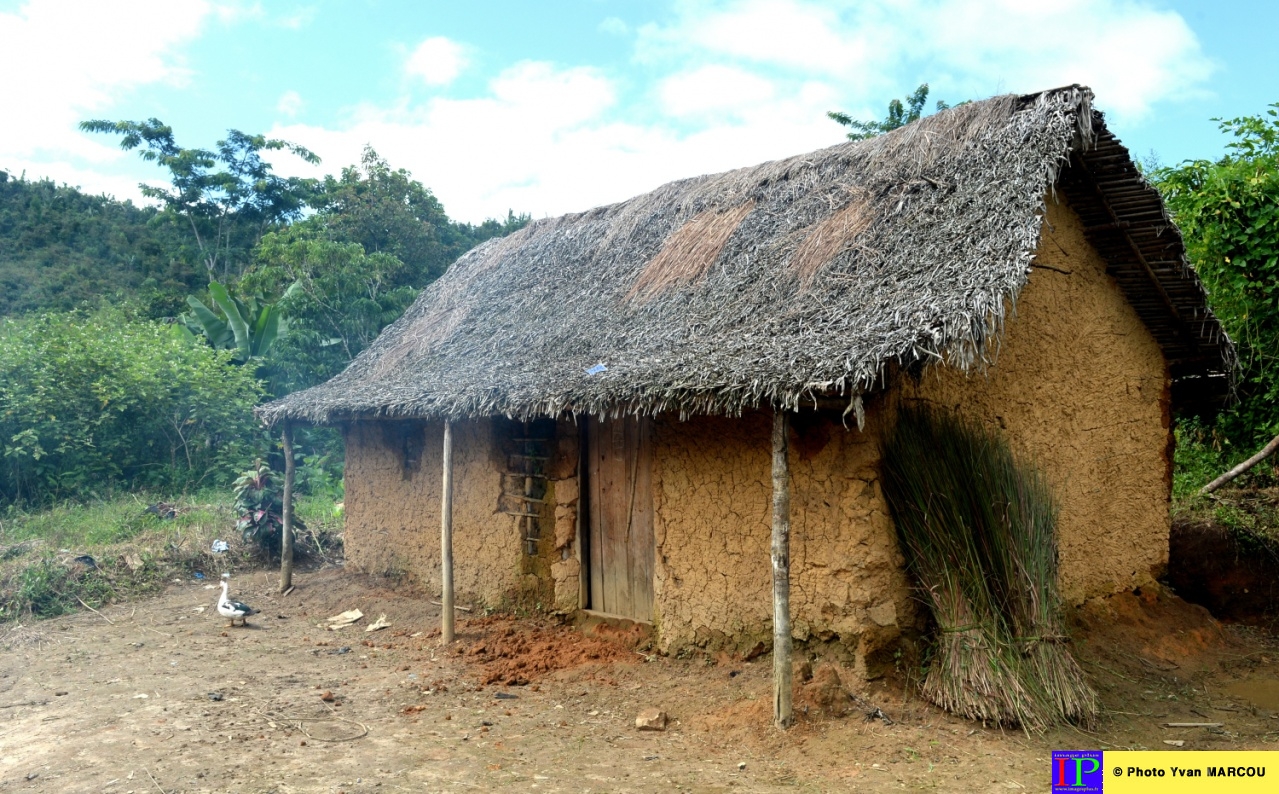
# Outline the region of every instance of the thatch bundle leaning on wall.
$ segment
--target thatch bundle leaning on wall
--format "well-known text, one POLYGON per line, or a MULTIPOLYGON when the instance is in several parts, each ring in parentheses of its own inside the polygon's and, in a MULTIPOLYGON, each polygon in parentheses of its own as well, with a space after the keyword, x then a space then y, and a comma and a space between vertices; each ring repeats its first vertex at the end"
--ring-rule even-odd
POLYGON ((1039 471, 1017 463, 1004 440, 951 415, 924 408, 904 407, 884 444, 884 491, 910 567, 938 626, 937 653, 922 685, 924 696, 944 709, 969 718, 1038 730, 1061 720, 1088 725, 1097 717, 1097 698, 1066 648, 1058 594, 1054 504, 1050 490, 1039 471))

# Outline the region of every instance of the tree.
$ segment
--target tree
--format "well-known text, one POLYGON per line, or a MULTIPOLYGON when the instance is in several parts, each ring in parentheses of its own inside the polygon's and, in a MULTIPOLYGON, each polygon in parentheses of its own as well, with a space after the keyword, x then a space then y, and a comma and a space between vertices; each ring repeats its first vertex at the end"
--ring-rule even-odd
POLYGON ((530 217, 509 212, 506 221, 489 220, 477 226, 450 221, 438 199, 406 170, 393 168, 371 148, 365 148, 360 165, 344 168, 339 177, 327 177, 314 203, 315 215, 265 235, 255 250, 252 267, 241 280, 239 289, 264 294, 277 294, 291 283, 297 288, 281 305, 291 319, 289 339, 282 340, 270 362, 271 392, 277 394, 312 385, 337 374, 411 304, 418 291, 440 276, 458 256, 486 239, 510 233, 526 225, 530 217))
POLYGON ((1234 138, 1226 145, 1227 153, 1217 161, 1193 160, 1155 171, 1152 175, 1186 241, 1187 254, 1211 296, 1212 307, 1236 345, 1240 360, 1239 405, 1234 412, 1258 437, 1279 434, 1279 103, 1264 114, 1217 121, 1221 130, 1234 138))
MULTIPOLYGON (((929 84, 923 83, 906 100, 906 104, 897 99, 890 100, 887 117, 881 121, 861 121, 852 119, 849 115, 838 111, 828 111, 827 116, 838 123, 853 130, 846 134, 849 140, 862 140, 874 137, 898 128, 915 121, 921 117, 929 92, 929 84)), ((947 110, 951 106, 939 99, 936 103, 936 111, 947 110)))
POLYGON ((201 334, 213 349, 233 351, 233 360, 240 365, 259 361, 267 355, 277 339, 287 335, 288 323, 280 306, 300 287, 296 282, 287 289, 279 301, 269 303, 260 295, 253 295, 243 299, 231 296, 223 285, 212 281, 209 286, 210 297, 223 316, 219 316, 195 296, 189 296, 187 300, 193 314, 181 316, 175 327, 180 335, 193 341, 201 334))
POLYGON ((318 211, 314 222, 323 229, 323 236, 335 241, 359 244, 368 255, 390 254, 406 266, 399 275, 400 284, 420 288, 439 277, 458 256, 486 239, 507 234, 528 223, 528 215, 517 216, 510 212, 505 222, 490 220, 477 226, 457 223, 449 219, 440 201, 405 169, 394 169, 370 147, 365 147, 359 166, 344 167, 339 177, 327 176, 314 205, 318 211))
POLYGON ((271 293, 291 284, 279 304, 291 319, 290 336, 282 341, 271 361, 272 393, 283 393, 319 383, 337 374, 411 304, 418 291, 406 277, 407 266, 395 256, 384 252, 367 253, 359 243, 334 241, 323 236, 324 229, 316 218, 265 236, 255 252, 254 267, 241 282, 241 288, 271 293))
MULTIPOLYGON (((1254 449, 1264 441, 1279 434, 1279 104, 1274 104, 1264 114, 1217 121, 1222 132, 1234 138, 1226 146, 1227 154, 1218 160, 1188 160, 1176 166, 1156 169, 1149 176, 1163 196, 1185 240, 1188 257, 1207 289, 1214 312, 1235 343, 1239 359, 1237 403, 1217 416, 1212 433, 1216 443, 1226 448, 1217 461, 1219 467, 1240 459, 1246 450, 1254 449)), ((1210 491, 1266 458, 1277 446, 1272 442, 1263 451, 1210 484, 1210 491)), ((1202 439, 1206 428, 1198 421, 1184 421, 1178 432, 1190 442, 1202 439)))
POLYGON ((404 169, 394 169, 370 147, 365 147, 359 166, 347 166, 338 177, 326 176, 322 194, 315 203, 318 213, 315 223, 323 229, 323 236, 336 241, 359 244, 367 254, 386 254, 394 257, 407 266, 402 275, 412 286, 421 286, 437 278, 460 252, 452 249, 447 240, 451 224, 442 205, 430 190, 417 181, 404 169))
POLYGON ((171 187, 159 188, 143 184, 138 187, 145 196, 159 200, 165 208, 188 222, 210 281, 229 276, 233 260, 246 263, 248 251, 272 226, 298 218, 316 192, 316 180, 274 175, 271 164, 263 159, 262 153, 285 150, 314 165, 320 162, 318 156, 300 145, 232 129, 214 150, 181 148, 176 142, 172 128, 153 117, 145 122, 90 120, 79 124, 84 131, 121 135, 121 148, 127 151, 141 148, 140 156, 169 170, 171 187))

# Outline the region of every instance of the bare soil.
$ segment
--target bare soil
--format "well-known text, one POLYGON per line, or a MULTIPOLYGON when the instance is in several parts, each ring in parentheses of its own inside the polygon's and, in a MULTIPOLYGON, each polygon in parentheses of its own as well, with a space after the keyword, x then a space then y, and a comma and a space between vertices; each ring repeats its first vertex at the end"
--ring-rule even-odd
POLYGON ((797 686, 798 724, 785 734, 771 727, 771 659, 669 658, 642 652, 641 636, 603 626, 584 632, 543 619, 477 615, 459 622, 459 641, 448 650, 438 645, 438 610, 427 597, 334 567, 300 576, 287 598, 274 593, 275 574, 258 571, 233 578, 233 594, 263 611, 245 628, 229 628, 212 608, 217 592, 205 581, 184 581, 149 599, 3 630, 0 639, 0 791, 87 792, 446 792, 504 790, 557 792, 738 791, 1047 791, 1049 753, 1053 748, 1173 749, 1165 740, 1185 740, 1184 749, 1279 749, 1279 643, 1256 628, 1222 627, 1203 610, 1157 590, 1094 601, 1075 615, 1076 652, 1102 695, 1106 710, 1095 734, 1064 727, 1036 737, 950 718, 912 696, 898 681, 857 682, 845 670, 818 660, 801 667, 797 686), (645 707, 660 707, 672 717, 666 732, 638 732, 635 715, 645 707), (335 632, 322 627, 328 617, 356 607, 364 620, 335 632), (1220 722, 1221 728, 1169 729, 1165 722, 1220 722), (392 627, 369 634, 364 628, 384 613, 392 627))
MULTIPOLYGON (((1169 582, 1185 600, 1203 605, 1220 618, 1274 629, 1279 613, 1279 549, 1274 539, 1264 534, 1234 531, 1215 522, 1210 516, 1181 516, 1173 520, 1170 536, 1169 582)), ((1272 514, 1264 516, 1267 524, 1273 524, 1279 495, 1274 489, 1231 492, 1225 497, 1249 507, 1249 501, 1272 514), (1245 502, 1238 494, 1244 494, 1253 498, 1245 502)))

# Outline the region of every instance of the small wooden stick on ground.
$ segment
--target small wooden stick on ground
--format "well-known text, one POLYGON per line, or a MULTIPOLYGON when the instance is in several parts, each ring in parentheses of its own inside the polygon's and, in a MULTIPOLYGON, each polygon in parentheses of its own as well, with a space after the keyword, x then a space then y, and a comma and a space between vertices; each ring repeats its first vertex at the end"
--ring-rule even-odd
POLYGON ((93 612, 110 624, 115 625, 113 621, 108 618, 100 612, 90 606, 77 596, 76 595, 76 600, 87 609, 93 612))
POLYGON ((164 788, 156 781, 155 777, 150 773, 148 769, 144 767, 144 771, 145 771, 152 782, 161 793, 162 794, 168 794, 164 788))
MULTIPOLYGON (((468 613, 472 611, 473 608, 459 605, 455 605, 454 608, 461 611, 468 612, 468 613)), ((433 605, 442 606, 442 602, 432 600, 431 602, 433 605)))

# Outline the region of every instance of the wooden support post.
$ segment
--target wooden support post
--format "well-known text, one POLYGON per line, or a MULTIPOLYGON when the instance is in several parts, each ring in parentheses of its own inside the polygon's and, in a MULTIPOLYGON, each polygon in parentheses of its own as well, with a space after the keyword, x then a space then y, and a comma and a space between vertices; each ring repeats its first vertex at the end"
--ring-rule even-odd
POLYGON ((442 621, 441 634, 443 644, 451 644, 454 640, 454 606, 452 528, 453 435, 451 422, 446 420, 444 426, 442 463, 443 481, 442 485, 441 528, 441 573, 442 581, 441 614, 442 621))
POLYGON ((285 421, 282 432, 282 443, 285 462, 285 475, 283 492, 280 593, 292 588, 292 577, 294 557, 294 521, 293 494, 295 475, 295 463, 292 439, 292 426, 285 421))
POLYGON ((773 516, 771 549, 773 580, 773 650, 774 672, 774 723, 780 728, 787 728, 793 724, 792 693, 792 646, 789 592, 790 477, 788 458, 788 416, 783 410, 775 409, 772 437, 773 516))

